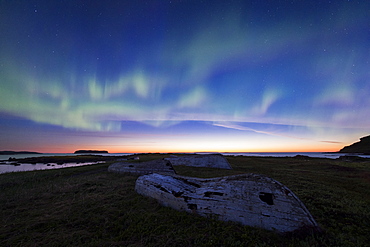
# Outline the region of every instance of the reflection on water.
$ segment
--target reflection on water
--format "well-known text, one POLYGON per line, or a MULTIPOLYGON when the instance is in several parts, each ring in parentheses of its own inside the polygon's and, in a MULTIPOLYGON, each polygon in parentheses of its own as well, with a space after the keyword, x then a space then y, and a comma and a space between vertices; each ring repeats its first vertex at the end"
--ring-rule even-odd
POLYGON ((43 164, 45 163, 40 163, 32 164, 24 163, 17 165, 12 164, 12 162, 2 162, 2 164, 0 164, 0 173, 15 172, 28 171, 39 170, 56 169, 63 168, 80 166, 91 165, 95 164, 104 163, 106 161, 102 161, 98 162, 94 162, 74 163, 65 163, 61 164, 53 163, 43 164))

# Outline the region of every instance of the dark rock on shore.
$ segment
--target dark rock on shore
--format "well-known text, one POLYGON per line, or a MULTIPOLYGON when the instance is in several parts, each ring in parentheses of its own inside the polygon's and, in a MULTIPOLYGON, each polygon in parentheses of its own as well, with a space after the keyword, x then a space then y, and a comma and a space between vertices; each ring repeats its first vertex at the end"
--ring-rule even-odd
POLYGON ((309 156, 305 155, 297 155, 292 158, 303 160, 308 160, 311 158, 309 156))
POLYGON ((348 146, 346 146, 339 151, 339 153, 360 153, 370 155, 370 135, 368 136, 367 136, 360 138, 360 141, 352 144, 348 146))
POLYGON ((75 154, 84 153, 108 153, 108 151, 102 150, 78 150, 74 152, 75 154))
POLYGON ((0 151, 0 155, 8 155, 23 154, 43 154, 41 153, 36 152, 22 151, 0 151))
POLYGON ((367 158, 363 158, 356 155, 345 155, 338 157, 337 160, 347 161, 352 162, 364 161, 368 160, 367 158))

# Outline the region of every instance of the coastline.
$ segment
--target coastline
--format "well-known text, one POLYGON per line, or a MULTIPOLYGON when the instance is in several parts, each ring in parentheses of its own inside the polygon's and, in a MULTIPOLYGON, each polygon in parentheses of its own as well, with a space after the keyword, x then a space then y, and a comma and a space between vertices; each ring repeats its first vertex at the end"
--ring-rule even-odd
MULTIPOLYGON (((324 158, 335 159, 341 156, 356 156, 364 158, 370 158, 370 155, 359 153, 352 153, 330 152, 220 152, 220 154, 227 156, 246 156, 269 157, 293 157, 299 155, 303 156, 307 156, 311 158, 324 158)), ((12 154, 0 155, 0 161, 7 161, 11 158, 20 159, 29 158, 57 156, 70 156, 89 155, 112 156, 124 156, 129 155, 148 154, 152 153, 106 153, 102 154, 88 153, 84 154, 76 153, 20 153, 18 154, 12 154)), ((159 153, 162 154, 207 154, 218 153, 216 152, 202 152, 184 153, 178 152, 180 153, 159 153)))
MULTIPOLYGON (((136 155, 141 155, 137 153, 109 153, 101 154, 57 153, 40 153, 36 154, 30 153, 25 154, 7 155, 0 155, 0 174, 11 172, 29 171, 38 170, 56 169, 79 166, 98 164, 98 162, 102 162, 114 160, 114 157, 136 155), (91 156, 93 158, 85 159, 81 156, 91 156), (31 158, 31 161, 25 161, 21 159, 31 158), (64 156, 68 157, 68 159, 63 159, 64 156), (50 156, 50 160, 46 158, 50 156), (81 160, 78 160, 80 155, 81 160), (44 159, 40 157, 46 157, 44 159), (72 158, 76 156, 76 159, 72 158), (55 160, 51 158, 56 158, 55 160)), ((364 155, 348 153, 330 152, 265 152, 227 152, 223 153, 219 153, 225 156, 233 156, 256 157, 267 158, 271 157, 280 158, 288 158, 301 157, 324 159, 329 159, 333 160, 338 159, 344 156, 366 158, 370 159, 370 155, 364 155)), ((173 154, 210 154, 215 152, 197 152, 195 153, 173 153, 173 154)), ((164 155, 172 153, 160 153, 160 154, 164 155)))

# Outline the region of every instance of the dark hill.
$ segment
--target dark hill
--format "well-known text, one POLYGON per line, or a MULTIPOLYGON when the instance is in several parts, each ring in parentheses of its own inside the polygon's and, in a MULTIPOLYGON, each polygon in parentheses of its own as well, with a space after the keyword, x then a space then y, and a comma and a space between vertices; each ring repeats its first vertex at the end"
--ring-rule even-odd
POLYGON ((360 141, 352 144, 348 146, 346 146, 339 151, 341 153, 358 153, 369 154, 370 156, 370 135, 368 136, 367 136, 360 138, 360 141))
POLYGON ((8 155, 23 154, 42 154, 37 152, 21 151, 0 151, 0 155, 8 155))
POLYGON ((108 153, 108 151, 102 150, 78 150, 73 153, 77 154, 81 154, 82 152, 82 154, 91 153, 108 153))

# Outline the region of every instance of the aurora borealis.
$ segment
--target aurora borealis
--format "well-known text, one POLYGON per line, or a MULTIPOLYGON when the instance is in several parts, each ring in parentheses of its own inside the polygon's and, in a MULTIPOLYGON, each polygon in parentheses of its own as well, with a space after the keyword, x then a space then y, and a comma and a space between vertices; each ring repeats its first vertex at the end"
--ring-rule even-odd
POLYGON ((72 152, 77 149, 103 149, 112 152, 185 152, 203 151, 240 152, 335 151, 370 133, 370 1, 210 1, 182 0, 122 1, 25 1, 0 1, 0 150, 27 150, 45 152, 72 152))

